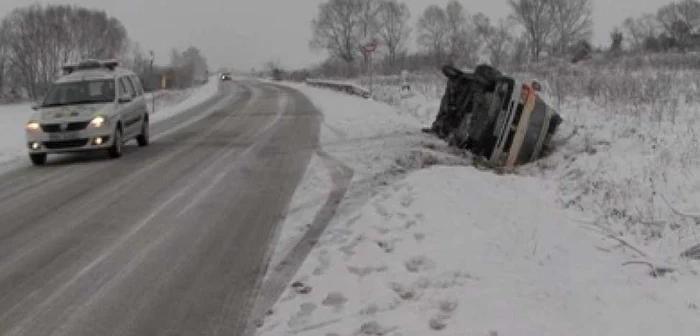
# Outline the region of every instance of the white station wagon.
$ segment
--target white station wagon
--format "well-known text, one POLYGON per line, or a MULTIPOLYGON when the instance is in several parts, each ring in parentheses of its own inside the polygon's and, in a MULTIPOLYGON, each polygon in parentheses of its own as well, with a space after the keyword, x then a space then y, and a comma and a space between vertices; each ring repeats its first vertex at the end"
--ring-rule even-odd
POLYGON ((105 150, 112 159, 121 157, 123 143, 135 139, 140 147, 149 145, 149 115, 142 85, 137 75, 128 70, 118 67, 118 61, 107 61, 87 60, 75 65, 63 65, 64 75, 52 84, 42 102, 32 107, 35 111, 26 125, 26 138, 30 158, 33 164, 40 165, 45 164, 48 154, 100 150, 105 150))

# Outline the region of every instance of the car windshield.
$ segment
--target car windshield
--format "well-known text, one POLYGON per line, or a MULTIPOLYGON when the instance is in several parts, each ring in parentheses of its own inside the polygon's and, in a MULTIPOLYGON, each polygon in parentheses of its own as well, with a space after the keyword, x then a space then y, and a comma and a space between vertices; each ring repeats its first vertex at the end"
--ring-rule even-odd
POLYGON ((42 105, 43 107, 55 106, 100 103, 114 102, 116 96, 115 91, 115 82, 110 78, 105 80, 97 80, 73 82, 61 83, 53 84, 50 89, 42 105))

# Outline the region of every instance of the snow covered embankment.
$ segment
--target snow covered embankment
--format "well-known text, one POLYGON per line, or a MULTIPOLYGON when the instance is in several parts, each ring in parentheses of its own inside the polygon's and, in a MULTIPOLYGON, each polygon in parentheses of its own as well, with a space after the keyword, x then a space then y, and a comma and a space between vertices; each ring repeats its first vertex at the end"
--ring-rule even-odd
MULTIPOLYGON (((667 260, 669 249, 649 251, 626 233, 612 231, 609 223, 589 221, 594 210, 605 211, 610 204, 600 204, 564 209, 561 199, 571 187, 586 190, 570 176, 572 170, 590 178, 607 176, 610 188, 620 181, 635 181, 633 164, 640 161, 615 160, 618 175, 608 176, 593 163, 604 164, 614 154, 603 150, 609 145, 579 131, 551 157, 522 169, 519 176, 500 176, 470 168, 433 168, 414 173, 375 196, 358 210, 343 214, 327 230, 259 330, 260 335, 426 335, 433 334, 466 335, 694 335, 700 326, 700 293, 694 289, 697 278, 694 264, 675 259, 667 260), (657 262, 653 278, 650 266, 639 260, 657 262), (664 261, 672 263, 673 273, 665 273, 664 261), (595 161, 575 158, 587 155, 595 161)), ((584 123, 590 132, 610 118, 610 114, 584 113, 567 109, 565 116, 578 112, 580 117, 573 124, 584 123)), ((437 105, 439 97, 417 94, 409 100, 437 105)), ((323 107, 327 115, 350 102, 330 101, 323 107)), ((348 145, 346 158, 370 156, 362 147, 352 150, 348 145)), ((636 148, 640 144, 612 138, 619 150, 636 148)), ((593 188, 584 193, 589 200, 610 190, 593 188)), ((402 110, 426 123, 433 119, 413 110, 402 110)), ((356 118, 357 127, 371 127, 369 122, 362 126, 361 118, 356 118)), ((628 194, 637 197, 621 202, 641 202, 638 195, 628 194)), ((564 128, 559 141, 572 130, 564 128)))
POLYGON ((419 131, 420 125, 416 120, 408 116, 398 114, 396 110, 382 103, 363 99, 330 90, 310 87, 303 84, 283 83, 304 93, 323 114, 323 120, 320 137, 321 151, 314 156, 300 185, 292 200, 285 222, 281 227, 279 243, 275 250, 270 265, 274 267, 289 252, 311 225, 315 217, 323 207, 328 196, 340 182, 332 179, 347 179, 350 188, 345 191, 341 215, 351 211, 368 200, 377 185, 387 184, 396 177, 403 174, 405 167, 402 162, 410 153, 412 149, 419 147, 422 137, 419 131))
POLYGON ((700 326, 700 294, 695 289, 695 278, 678 275, 666 280, 650 277, 644 265, 623 267, 626 256, 600 251, 608 244, 581 227, 551 201, 553 190, 543 189, 541 179, 496 175, 471 168, 438 167, 417 172, 375 197, 352 217, 329 228, 295 278, 300 285, 285 292, 261 330, 261 335, 424 335, 435 334, 464 335, 658 335, 662 334, 693 335, 700 326))

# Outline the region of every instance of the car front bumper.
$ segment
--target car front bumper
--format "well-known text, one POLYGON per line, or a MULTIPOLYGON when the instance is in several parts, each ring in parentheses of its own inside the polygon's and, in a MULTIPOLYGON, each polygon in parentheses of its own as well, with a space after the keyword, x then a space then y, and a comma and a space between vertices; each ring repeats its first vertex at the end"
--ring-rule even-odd
POLYGON ((90 128, 74 131, 53 131, 49 132, 43 131, 26 131, 26 145, 30 154, 50 153, 62 153, 86 151, 105 149, 111 147, 113 143, 113 135, 110 127, 105 126, 100 128, 90 128))

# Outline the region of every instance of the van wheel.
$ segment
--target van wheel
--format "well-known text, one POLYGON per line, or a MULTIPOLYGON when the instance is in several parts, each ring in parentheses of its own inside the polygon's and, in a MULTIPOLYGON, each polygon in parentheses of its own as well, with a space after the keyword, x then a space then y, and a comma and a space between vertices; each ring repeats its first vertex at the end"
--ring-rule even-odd
POLYGON ((46 163, 47 159, 47 154, 45 153, 39 153, 35 154, 30 154, 30 159, 33 165, 38 166, 43 165, 46 163))
POLYGON ((120 158, 122 155, 122 145, 123 147, 122 138, 122 132, 120 128, 117 128, 114 133, 114 140, 113 144, 108 150, 108 156, 111 158, 120 158))
POLYGON ((494 68, 488 65, 482 64, 476 67, 474 71, 474 75, 484 86, 489 87, 493 86, 497 78, 501 76, 501 72, 494 68))
POLYGON ((138 135, 136 139, 139 147, 144 147, 148 146, 150 142, 150 138, 149 121, 148 119, 144 118, 144 120, 142 123, 142 127, 140 135, 138 135))

